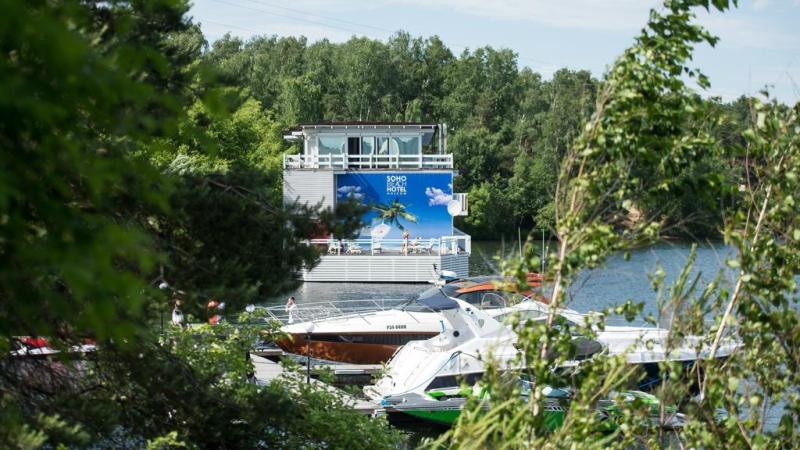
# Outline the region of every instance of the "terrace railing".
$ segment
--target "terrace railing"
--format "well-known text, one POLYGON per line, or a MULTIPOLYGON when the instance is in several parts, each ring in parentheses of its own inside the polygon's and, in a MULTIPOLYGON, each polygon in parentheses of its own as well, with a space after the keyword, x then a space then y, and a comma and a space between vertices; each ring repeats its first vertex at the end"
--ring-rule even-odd
POLYGON ((412 238, 407 241, 400 239, 356 239, 342 240, 334 238, 308 240, 307 243, 318 247, 323 255, 339 256, 364 255, 379 256, 384 255, 421 256, 430 255, 467 254, 471 253, 471 237, 467 235, 456 235, 436 238, 412 238))
POLYGON ((369 299, 329 301, 301 303, 296 304, 295 307, 287 309, 285 305, 265 306, 256 307, 266 312, 267 319, 275 320, 285 324, 319 320, 334 317, 359 316, 368 322, 369 318, 365 315, 379 311, 383 311, 395 308, 406 302, 408 298, 394 298, 392 299, 369 299))
POLYGON ((412 155, 400 154, 383 155, 379 154, 365 155, 331 154, 313 155, 298 154, 294 155, 284 155, 284 169, 337 169, 341 170, 348 169, 453 169, 453 154, 416 154, 412 155))

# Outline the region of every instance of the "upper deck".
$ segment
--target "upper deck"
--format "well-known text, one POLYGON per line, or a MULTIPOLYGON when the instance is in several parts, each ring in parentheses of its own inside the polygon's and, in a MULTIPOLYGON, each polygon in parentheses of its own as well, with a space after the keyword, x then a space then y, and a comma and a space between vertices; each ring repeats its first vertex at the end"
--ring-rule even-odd
POLYGON ((284 132, 284 140, 302 142, 302 153, 284 156, 284 170, 309 169, 356 170, 383 169, 417 170, 424 169, 444 170, 453 169, 453 155, 446 152, 446 125, 410 123, 364 122, 302 124, 284 132))

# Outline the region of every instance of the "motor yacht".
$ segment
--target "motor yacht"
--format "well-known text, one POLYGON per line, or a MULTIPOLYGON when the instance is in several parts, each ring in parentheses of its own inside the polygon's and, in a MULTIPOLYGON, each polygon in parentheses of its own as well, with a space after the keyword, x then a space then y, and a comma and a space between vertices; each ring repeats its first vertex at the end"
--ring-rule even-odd
MULTIPOLYGON (((362 364, 379 364, 388 360, 406 342, 426 340, 444 331, 445 321, 440 312, 428 307, 428 300, 443 296, 456 298, 476 308, 495 314, 507 314, 509 306, 525 302, 538 303, 541 310, 544 299, 537 290, 542 284, 542 276, 532 273, 527 276, 528 289, 520 290, 514 280, 497 276, 490 276, 455 279, 426 290, 415 298, 391 309, 346 313, 288 324, 281 329, 290 337, 277 342, 279 346, 287 352, 334 361, 362 364)), ((300 313, 305 306, 300 303, 297 308, 300 313)))
MULTIPOLYGON (((461 300, 441 294, 419 300, 427 307, 440 313, 443 318, 443 332, 430 339, 409 342, 398 351, 389 362, 383 376, 375 384, 363 388, 366 395, 377 402, 390 397, 397 399, 407 395, 423 396, 430 390, 458 390, 463 382, 470 386, 483 376, 485 364, 490 355, 501 371, 523 370, 516 346, 517 336, 510 327, 502 322, 506 315, 515 313, 528 320, 546 320, 547 307, 535 302, 522 302, 514 306, 495 310, 503 312, 492 315, 461 300)), ((660 382, 659 362, 678 361, 687 366, 708 355, 699 337, 688 337, 679 348, 667 349, 668 330, 658 328, 611 326, 596 331, 594 340, 578 336, 572 337, 576 349, 570 360, 563 362, 562 367, 574 367, 584 360, 602 352, 611 356, 624 354, 629 363, 643 367, 646 375, 637 388, 645 390, 660 382)), ((582 315, 574 311, 558 311, 561 320, 592 325, 592 315, 582 315)), ((739 343, 730 339, 723 342, 716 354, 716 358, 726 358, 740 347, 739 343)))

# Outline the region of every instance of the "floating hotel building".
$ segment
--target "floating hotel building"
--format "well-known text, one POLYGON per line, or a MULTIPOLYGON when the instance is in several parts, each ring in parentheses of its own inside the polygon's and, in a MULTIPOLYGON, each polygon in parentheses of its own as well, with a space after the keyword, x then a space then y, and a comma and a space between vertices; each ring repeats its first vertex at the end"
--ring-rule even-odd
POLYGON ((312 239, 308 244, 319 246, 322 254, 321 261, 312 269, 303 269, 302 278, 307 281, 420 282, 432 280, 433 269, 454 271, 458 276, 469 276, 468 262, 471 249, 470 237, 453 226, 453 216, 468 214, 467 194, 452 193, 455 173, 452 154, 447 153, 446 126, 433 124, 374 122, 338 122, 330 123, 301 124, 285 132, 284 139, 301 143, 302 153, 284 155, 283 200, 285 204, 304 203, 332 208, 340 201, 358 201, 368 206, 368 211, 363 217, 363 225, 356 240, 327 235, 312 239))

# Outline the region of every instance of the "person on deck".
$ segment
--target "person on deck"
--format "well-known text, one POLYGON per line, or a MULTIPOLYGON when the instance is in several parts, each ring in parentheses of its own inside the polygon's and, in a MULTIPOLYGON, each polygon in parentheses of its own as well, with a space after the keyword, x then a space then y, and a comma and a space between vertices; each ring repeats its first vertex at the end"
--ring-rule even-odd
POLYGON ((410 234, 408 230, 404 230, 402 236, 402 241, 403 241, 401 250, 403 255, 408 255, 409 247, 409 242, 410 234))
POLYGON ((285 306, 285 310, 288 314, 288 318, 287 323, 291 325, 294 321, 293 314, 297 307, 295 300, 293 296, 290 296, 287 301, 286 305, 285 306))

